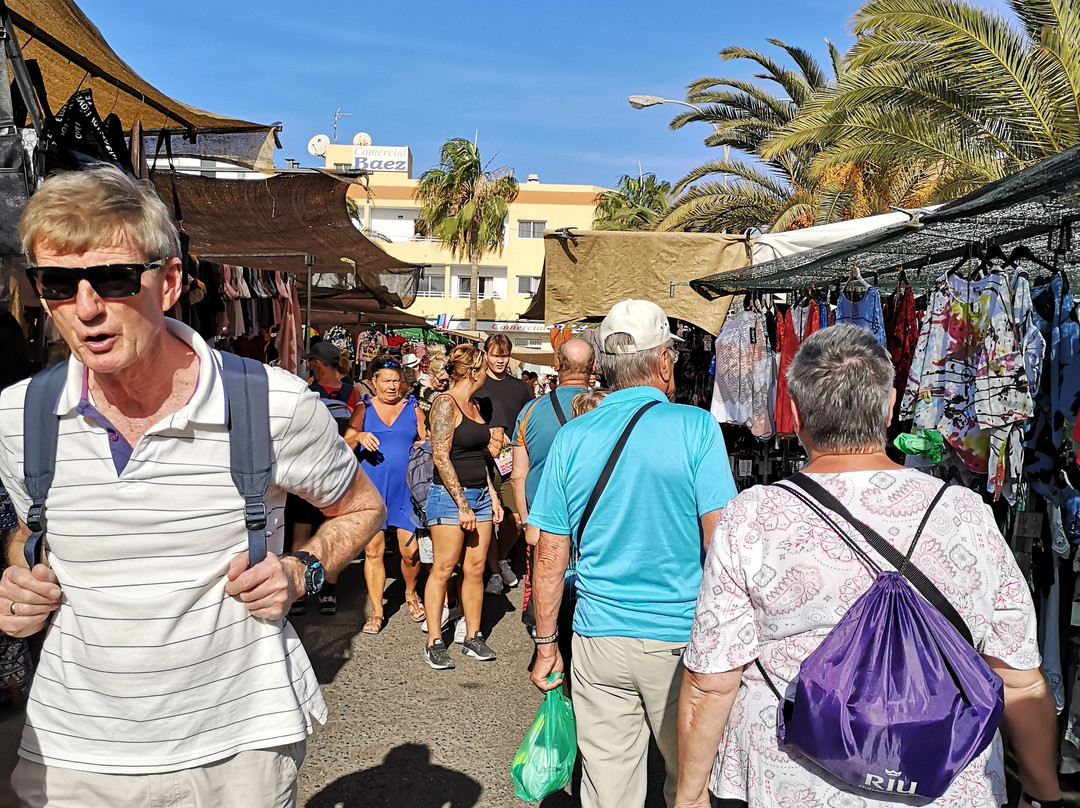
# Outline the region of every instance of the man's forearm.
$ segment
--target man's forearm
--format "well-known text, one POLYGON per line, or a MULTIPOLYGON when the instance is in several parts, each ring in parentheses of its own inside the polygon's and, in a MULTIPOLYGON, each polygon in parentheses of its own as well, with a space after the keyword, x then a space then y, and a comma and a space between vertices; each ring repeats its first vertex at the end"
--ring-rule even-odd
POLYGON ((1013 688, 1006 686, 1003 725, 1017 759, 1019 779, 1024 788, 1032 797, 1044 799, 1056 799, 1060 793, 1056 771, 1057 753, 1056 731, 1057 725, 1053 698, 1044 678, 1040 676, 1040 680, 1025 688, 1013 688))
POLYGON ((569 562, 570 548, 570 536, 542 532, 534 552, 533 585, 532 592, 537 636, 544 637, 553 635, 556 630, 559 611, 562 601, 565 573, 569 562))
POLYGON ((377 532, 381 530, 386 518, 386 509, 380 494, 362 470, 358 468, 352 486, 339 502, 324 511, 328 518, 307 543, 295 549, 309 552, 318 558, 329 576, 338 573, 358 555, 377 532))

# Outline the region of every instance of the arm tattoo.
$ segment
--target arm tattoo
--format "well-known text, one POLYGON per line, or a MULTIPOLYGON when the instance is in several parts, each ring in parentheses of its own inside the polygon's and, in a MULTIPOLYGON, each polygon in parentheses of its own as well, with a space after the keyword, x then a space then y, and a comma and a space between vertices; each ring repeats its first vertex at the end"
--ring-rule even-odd
POLYGON ((449 395, 444 395, 437 398, 433 404, 430 413, 432 451, 434 463, 438 470, 444 486, 458 505, 459 510, 468 510, 470 506, 450 460, 450 453, 455 427, 455 407, 449 395))

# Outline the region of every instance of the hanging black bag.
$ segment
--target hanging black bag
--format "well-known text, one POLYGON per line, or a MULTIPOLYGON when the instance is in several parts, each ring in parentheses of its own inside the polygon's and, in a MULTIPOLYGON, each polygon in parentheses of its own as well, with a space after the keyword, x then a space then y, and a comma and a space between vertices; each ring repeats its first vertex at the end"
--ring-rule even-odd
POLYGON ((0 57, 0 256, 6 257, 22 255, 23 249, 17 237, 17 226, 30 194, 30 169, 21 134, 14 122, 11 91, 8 69, 8 55, 11 51, 8 40, 11 33, 0 24, 0 43, 3 47, 0 57))

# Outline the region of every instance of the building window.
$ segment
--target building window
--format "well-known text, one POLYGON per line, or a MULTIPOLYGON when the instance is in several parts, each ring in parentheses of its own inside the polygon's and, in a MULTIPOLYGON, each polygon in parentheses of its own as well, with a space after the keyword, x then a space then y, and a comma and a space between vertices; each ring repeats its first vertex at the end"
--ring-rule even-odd
POLYGON ((537 276, 528 276, 522 275, 517 277, 517 294, 529 297, 533 297, 536 293, 538 289, 540 278, 537 276))
POLYGON ((445 297, 445 276, 444 272, 441 268, 437 269, 428 267, 421 269, 417 291, 417 297, 424 297, 441 298, 445 297))
POLYGON ((518 341, 516 344, 522 347, 533 348, 539 348, 543 347, 543 343, 541 339, 525 338, 518 341))
POLYGON ((527 221, 519 220, 517 233, 519 239, 543 239, 543 231, 546 229, 546 221, 527 221))
POLYGON ((353 164, 349 163, 334 163, 334 169, 340 171, 350 171, 354 168, 353 164))
MULTIPOLYGON (((490 276, 479 276, 479 286, 478 299, 482 299, 493 297, 494 289, 494 278, 490 276)), ((471 279, 469 276, 458 277, 457 297, 462 298, 470 298, 471 279)))

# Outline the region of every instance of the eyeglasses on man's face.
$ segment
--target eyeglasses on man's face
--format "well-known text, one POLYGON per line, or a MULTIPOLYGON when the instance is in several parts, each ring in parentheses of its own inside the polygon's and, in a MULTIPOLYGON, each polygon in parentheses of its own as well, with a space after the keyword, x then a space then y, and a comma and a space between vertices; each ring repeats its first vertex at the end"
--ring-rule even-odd
POLYGON ((137 296, 142 290, 141 277, 144 272, 162 267, 166 259, 158 259, 151 262, 141 264, 135 263, 112 264, 84 267, 30 267, 26 270, 28 279, 42 299, 53 301, 65 301, 76 297, 80 281, 86 280, 94 291, 103 299, 113 299, 137 296))

